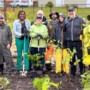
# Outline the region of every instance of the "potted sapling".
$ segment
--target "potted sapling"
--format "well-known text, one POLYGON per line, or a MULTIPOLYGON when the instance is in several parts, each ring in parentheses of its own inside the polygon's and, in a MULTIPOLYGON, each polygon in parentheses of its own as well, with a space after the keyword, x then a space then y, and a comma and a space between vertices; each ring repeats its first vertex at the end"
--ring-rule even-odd
POLYGON ((28 60, 32 61, 31 62, 31 65, 33 69, 32 68, 31 75, 32 78, 37 77, 37 72, 42 65, 40 59, 41 58, 44 56, 40 56, 39 52, 38 54, 31 55, 33 54, 29 53, 28 56, 28 60))

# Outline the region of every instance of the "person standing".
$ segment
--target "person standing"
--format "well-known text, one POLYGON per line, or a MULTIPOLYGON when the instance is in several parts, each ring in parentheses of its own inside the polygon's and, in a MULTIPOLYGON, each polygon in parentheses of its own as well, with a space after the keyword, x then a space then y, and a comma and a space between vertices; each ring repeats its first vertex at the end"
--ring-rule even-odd
POLYGON ((67 53, 67 41, 66 41, 66 32, 63 32, 61 29, 63 28, 61 28, 61 24, 64 22, 65 19, 65 15, 62 13, 59 14, 59 24, 55 27, 55 29, 54 29, 53 38, 55 41, 54 43, 55 43, 55 45, 58 45, 59 48, 57 49, 55 53, 56 54, 56 73, 64 72, 63 73, 69 73, 69 62, 66 62, 66 64, 64 63, 62 68, 62 61, 65 60, 65 57, 69 54, 67 53), (63 49, 63 53, 62 53, 62 49, 63 49), (62 44, 62 42, 64 43, 62 44), (62 58, 63 55, 63 58, 62 58), (62 34, 64 34, 62 35, 62 34), (63 41, 62 40, 63 39, 63 41), (62 54, 64 54, 62 55, 62 54), (63 32, 63 33, 62 33, 63 32))
MULTIPOLYGON (((58 20, 59 16, 58 12, 52 11, 50 15, 49 16, 51 20, 48 24, 47 26, 49 35, 49 41, 52 40, 53 40, 53 34, 55 27, 59 22, 58 20)), ((52 56, 54 52, 53 45, 52 43, 51 43, 47 45, 47 49, 45 59, 46 70, 48 71, 52 70, 51 65, 51 60, 50 56, 52 56)))
MULTIPOLYGON (((44 17, 44 12, 41 10, 40 9, 37 13, 38 16, 39 14, 42 18, 42 22, 44 26, 45 24, 47 27, 48 23, 48 22, 45 16, 44 17)), ((31 65, 31 61, 29 61, 29 69, 32 70, 31 65)), ((36 23, 36 19, 32 21, 31 24, 32 25, 36 23)), ((31 52, 31 47, 29 47, 29 52, 31 52)), ((30 39, 31 41, 31 36, 30 39)))
POLYGON ((26 44, 25 42, 26 45, 24 54, 25 53, 27 53, 27 54, 25 54, 25 70, 28 71, 29 69, 29 59, 28 61, 27 57, 29 47, 29 36, 30 26, 30 22, 26 19, 26 15, 24 11, 19 11, 18 15, 18 19, 14 21, 13 26, 13 34, 15 35, 15 39, 17 50, 17 66, 18 72, 19 74, 22 69, 21 63, 22 61, 22 50, 24 50, 24 36, 26 36, 26 44))
POLYGON ((3 15, 0 15, 0 63, 1 75, 3 75, 3 63, 5 60, 7 68, 7 70, 10 72, 8 73, 9 75, 14 74, 14 70, 15 68, 12 60, 10 48, 12 44, 12 35, 10 27, 6 24, 4 22, 5 20, 3 15))
MULTIPOLYGON (((37 13, 37 15, 41 15, 42 17, 42 23, 47 26, 48 24, 48 22, 45 16, 44 17, 44 12, 41 10, 40 9, 37 13)), ((33 25, 35 21, 34 19, 31 23, 31 25, 33 25)))
POLYGON ((45 55, 44 54, 46 50, 46 39, 48 35, 48 31, 46 26, 44 24, 43 26, 42 19, 43 19, 41 15, 37 15, 36 20, 36 21, 31 27, 30 33, 31 41, 31 54, 33 55, 39 53, 41 57, 43 54, 43 57, 41 58, 40 59, 42 66, 39 68, 43 70, 43 67, 45 63, 45 55))
POLYGON ((71 68, 71 75, 74 76, 76 75, 76 66, 74 65, 75 59, 76 54, 77 56, 77 58, 80 59, 79 66, 80 70, 80 74, 84 73, 83 72, 83 68, 82 57, 82 41, 80 39, 80 35, 82 34, 81 27, 83 28, 85 27, 81 24, 85 24, 85 23, 82 18, 76 15, 75 13, 75 9, 73 7, 69 7, 68 11, 69 17, 66 18, 63 26, 63 24, 60 26, 63 27, 64 25, 64 30, 66 30, 66 33, 67 37, 66 35, 67 44, 67 48, 71 48, 70 49, 72 52, 75 47, 77 53, 75 54, 72 60, 71 62, 70 60, 71 68))

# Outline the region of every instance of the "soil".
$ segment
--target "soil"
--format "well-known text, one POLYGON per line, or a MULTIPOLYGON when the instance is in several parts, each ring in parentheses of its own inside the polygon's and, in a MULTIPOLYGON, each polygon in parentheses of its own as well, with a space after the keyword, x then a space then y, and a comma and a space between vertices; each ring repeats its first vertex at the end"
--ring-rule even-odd
MULTIPOLYGON (((50 80, 56 83, 59 83, 61 80, 62 82, 59 88, 61 88, 58 90, 82 90, 83 86, 82 86, 80 81, 79 78, 80 80, 79 71, 79 67, 77 64, 77 71, 76 76, 72 77, 70 77, 70 89, 68 88, 69 84, 68 86, 68 81, 65 75, 64 75, 60 77, 60 75, 57 75, 57 74, 53 72, 54 73, 50 72, 46 72, 45 74, 39 75, 37 77, 41 78, 45 76, 46 75, 47 75, 52 79, 50 80)), ((14 90, 39 90, 35 88, 33 88, 33 82, 34 78, 32 78, 31 79, 30 74, 28 74, 27 77, 21 77, 20 75, 10 76, 6 77, 9 79, 10 83, 10 84, 7 85, 7 90, 9 89, 14 90)), ((11 50, 12 53, 17 51, 16 48, 15 43, 15 39, 13 36, 13 40, 11 50)), ((55 69, 55 54, 53 59, 52 57, 52 65, 54 71, 55 69)), ((55 87, 51 86, 49 90, 57 90, 55 87)), ((16 62, 14 62, 15 66, 16 67, 17 67, 16 62)), ((16 58, 13 58, 13 60, 16 60, 16 58)), ((87 69, 89 68, 87 67, 86 67, 87 69)))
MULTIPOLYGON (((77 64, 77 71, 76 76, 72 77, 70 77, 70 89, 68 87, 68 81, 65 75, 61 76, 58 75, 53 72, 47 72, 44 74, 36 76, 39 78, 45 77, 43 76, 47 75, 52 79, 50 80, 56 83, 60 83, 58 82, 62 81, 61 85, 59 87, 60 89, 59 90, 82 90, 83 86, 82 87, 81 83, 79 79, 81 78, 79 75, 79 69, 77 64)), ((33 88, 33 82, 34 78, 31 78, 29 73, 27 76, 28 77, 22 77, 18 74, 19 75, 11 76, 6 77, 9 79, 10 83, 11 84, 7 85, 7 90, 9 89, 16 90, 39 90, 37 88, 33 88)), ((49 90, 57 90, 55 87, 51 86, 49 90)), ((54 64, 52 67, 55 68, 54 64)), ((15 65, 17 64, 15 63, 14 63, 15 65)), ((87 66, 86 68, 88 68, 87 66)))

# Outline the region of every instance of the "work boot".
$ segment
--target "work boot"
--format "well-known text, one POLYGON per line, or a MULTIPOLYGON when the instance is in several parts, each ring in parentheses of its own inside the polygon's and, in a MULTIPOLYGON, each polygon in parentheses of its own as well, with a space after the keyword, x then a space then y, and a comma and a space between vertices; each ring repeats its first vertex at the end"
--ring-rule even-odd
POLYGON ((3 74, 3 72, 0 72, 0 76, 4 75, 3 74))
POLYGON ((71 72, 70 77, 75 77, 76 75, 76 73, 72 73, 71 72))
POLYGON ((51 71, 52 70, 51 63, 50 64, 46 64, 46 69, 47 71, 51 71))
POLYGON ((17 70, 16 74, 20 74, 20 70, 17 70))
POLYGON ((3 64, 0 64, 0 76, 4 75, 3 74, 3 64))
POLYGON ((7 76, 12 76, 16 75, 16 72, 14 71, 9 71, 7 74, 7 76))

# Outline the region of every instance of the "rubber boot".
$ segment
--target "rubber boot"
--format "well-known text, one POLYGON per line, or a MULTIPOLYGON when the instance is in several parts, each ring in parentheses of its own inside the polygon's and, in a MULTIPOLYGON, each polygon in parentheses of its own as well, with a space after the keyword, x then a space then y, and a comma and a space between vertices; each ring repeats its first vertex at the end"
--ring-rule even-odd
POLYGON ((51 71, 52 70, 51 63, 50 64, 46 64, 46 69, 47 71, 51 71))
POLYGON ((3 64, 0 64, 0 76, 3 75, 3 64))

